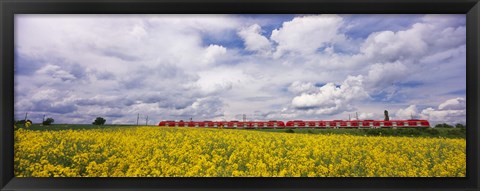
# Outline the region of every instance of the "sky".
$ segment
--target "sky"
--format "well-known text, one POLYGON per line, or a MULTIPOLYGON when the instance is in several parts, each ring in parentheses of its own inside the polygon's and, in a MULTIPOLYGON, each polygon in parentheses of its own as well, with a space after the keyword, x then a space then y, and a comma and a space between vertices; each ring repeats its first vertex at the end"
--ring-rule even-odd
POLYGON ((241 120, 244 113, 248 120, 299 120, 358 119, 383 119, 384 110, 388 111, 391 119, 407 119, 416 118, 429 120, 432 124, 445 123, 466 123, 466 15, 219 15, 36 15, 16 14, 15 19, 15 91, 14 100, 15 120, 25 119, 25 112, 34 123, 40 123, 44 115, 55 119, 55 123, 74 123, 91 124, 97 116, 105 118, 108 124, 135 124, 139 114, 141 123, 145 123, 148 115, 148 124, 153 125, 163 120, 241 120))

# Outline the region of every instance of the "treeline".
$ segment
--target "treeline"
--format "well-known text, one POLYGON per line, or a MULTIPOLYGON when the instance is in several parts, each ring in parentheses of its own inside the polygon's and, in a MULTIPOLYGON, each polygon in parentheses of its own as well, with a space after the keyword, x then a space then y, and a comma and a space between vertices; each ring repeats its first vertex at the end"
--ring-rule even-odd
POLYGON ((435 128, 465 128, 465 125, 458 123, 454 126, 444 123, 443 124, 439 124, 435 125, 435 128))
MULTIPOLYGON (((28 127, 34 123, 29 119, 26 120, 14 120, 14 125, 17 126, 23 126, 28 127)), ((106 121, 107 120, 101 117, 97 117, 92 123, 94 125, 104 125, 106 121)), ((56 121, 52 118, 48 118, 41 122, 43 123, 40 124, 47 126, 52 124, 56 121)))

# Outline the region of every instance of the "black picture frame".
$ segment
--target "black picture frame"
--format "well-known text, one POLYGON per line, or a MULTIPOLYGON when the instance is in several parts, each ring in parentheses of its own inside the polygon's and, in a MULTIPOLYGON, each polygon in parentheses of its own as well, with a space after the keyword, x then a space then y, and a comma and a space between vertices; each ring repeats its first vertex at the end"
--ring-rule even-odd
POLYGON ((479 0, 240 0, 89 0, 1 0, 0 4, 1 24, 0 37, 1 79, 0 120, 2 124, 0 134, 0 190, 184 190, 245 190, 249 189, 262 190, 420 190, 480 190, 479 167, 479 140, 480 135, 478 129, 479 114, 480 72, 479 68, 480 38, 480 5, 479 0), (182 13, 197 14, 213 13, 218 14, 234 13, 239 14, 318 13, 357 14, 431 14, 435 13, 448 14, 465 14, 467 22, 467 102, 467 178, 15 178, 13 171, 13 129, 14 65, 14 14, 39 14, 162 14, 182 13))

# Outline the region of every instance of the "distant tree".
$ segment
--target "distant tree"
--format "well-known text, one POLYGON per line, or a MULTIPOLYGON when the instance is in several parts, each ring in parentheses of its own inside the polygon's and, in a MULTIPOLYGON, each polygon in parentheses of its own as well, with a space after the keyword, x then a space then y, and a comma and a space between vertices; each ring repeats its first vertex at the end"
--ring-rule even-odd
POLYGON ((458 123, 454 126, 457 128, 464 128, 466 127, 462 124, 458 123))
POLYGON ((17 120, 15 124, 20 125, 24 125, 26 121, 24 120, 18 120, 18 122, 17 120))
POLYGON ((445 123, 441 123, 443 124, 438 124, 434 127, 439 128, 452 128, 454 127, 450 125, 445 123))
POLYGON ((30 127, 32 125, 32 121, 28 119, 27 119, 25 123, 24 124, 26 128, 30 127))
POLYGON ((384 113, 385 118, 384 119, 385 121, 389 121, 389 115, 387 110, 385 110, 384 113))
POLYGON ((43 123, 43 125, 51 125, 54 121, 54 119, 52 118, 47 118, 43 123))
POLYGON ((104 125, 106 121, 105 119, 101 117, 97 117, 93 123, 91 124, 96 125, 104 125))

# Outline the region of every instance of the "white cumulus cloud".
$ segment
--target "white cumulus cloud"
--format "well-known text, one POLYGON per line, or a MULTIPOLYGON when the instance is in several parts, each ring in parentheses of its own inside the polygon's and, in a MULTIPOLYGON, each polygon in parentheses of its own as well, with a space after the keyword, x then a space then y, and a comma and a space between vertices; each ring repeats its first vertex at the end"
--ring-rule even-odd
POLYGON ((275 54, 277 58, 289 51, 305 54, 310 54, 316 52, 318 49, 336 41, 344 37, 338 31, 342 23, 342 17, 335 15, 316 15, 310 16, 297 17, 290 21, 284 22, 281 28, 273 30, 270 38, 278 44, 275 54))
POLYGON ((441 110, 462 110, 466 108, 466 100, 464 98, 456 97, 458 98, 451 99, 444 102, 439 105, 438 109, 441 110))
POLYGON ((363 76, 348 76, 346 80, 339 86, 337 86, 333 83, 329 83, 323 86, 318 88, 316 92, 312 93, 303 93, 300 95, 293 98, 291 103, 294 108, 301 109, 315 109, 317 114, 334 114, 348 110, 352 109, 351 102, 357 100, 361 100, 369 98, 369 94, 364 90, 363 85, 363 76))
POLYGON ((271 42, 266 37, 261 34, 262 30, 260 26, 257 23, 246 28, 244 28, 238 32, 238 35, 244 40, 244 44, 246 48, 246 50, 253 51, 257 51, 261 53, 266 54, 270 53, 272 48, 271 42))
POLYGON ((418 116, 418 110, 416 105, 411 105, 406 108, 397 110, 397 112, 395 114, 395 118, 398 119, 411 119, 411 117, 412 117, 418 116))
POLYGON ((225 47, 217 45, 209 45, 205 50, 204 60, 203 60, 205 64, 212 64, 216 62, 221 56, 226 54, 227 50, 225 47))
POLYGON ((438 109, 432 108, 434 107, 430 107, 423 109, 420 113, 416 105, 411 105, 406 108, 397 110, 395 114, 396 118, 401 119, 410 119, 411 114, 416 118, 424 119, 429 120, 432 125, 440 123, 444 123, 453 124, 459 123, 466 124, 466 103, 464 98, 457 97, 452 99, 447 100, 439 104, 438 109))

